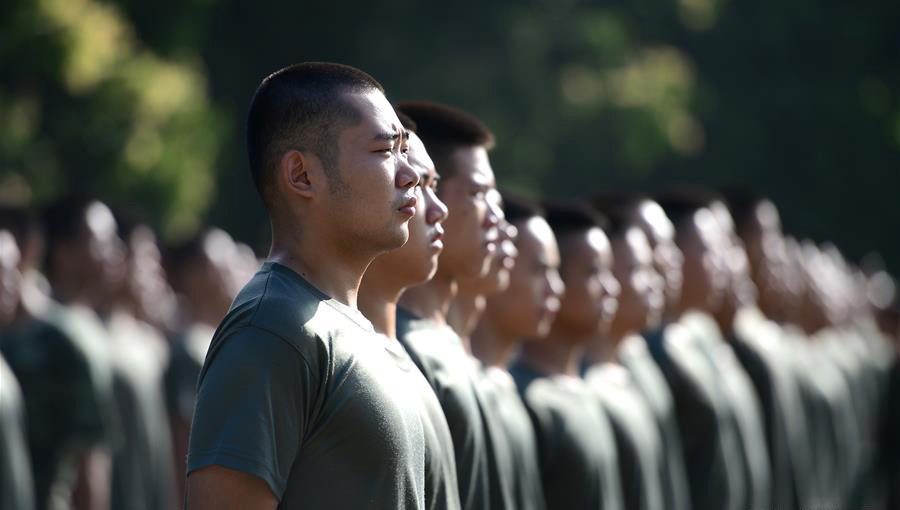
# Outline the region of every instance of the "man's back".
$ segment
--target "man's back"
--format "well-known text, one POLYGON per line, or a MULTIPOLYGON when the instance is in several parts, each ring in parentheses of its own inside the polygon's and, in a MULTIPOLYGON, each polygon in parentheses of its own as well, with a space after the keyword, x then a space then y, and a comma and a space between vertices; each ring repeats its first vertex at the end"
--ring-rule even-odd
POLYGON ((424 435, 414 402, 402 383, 404 378, 369 323, 355 310, 327 297, 287 267, 269 261, 239 294, 213 340, 201 375, 188 455, 188 472, 215 465, 247 473, 265 480, 283 508, 424 508, 424 435))

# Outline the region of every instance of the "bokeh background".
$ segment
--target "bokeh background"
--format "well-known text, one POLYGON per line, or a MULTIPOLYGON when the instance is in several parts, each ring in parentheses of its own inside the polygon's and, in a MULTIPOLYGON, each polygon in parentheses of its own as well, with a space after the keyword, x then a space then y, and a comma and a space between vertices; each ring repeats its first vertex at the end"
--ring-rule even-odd
POLYGON ((501 185, 523 193, 570 196, 594 189, 658 189, 684 185, 742 189, 770 196, 780 208, 788 232, 819 241, 833 240, 854 261, 873 250, 881 253, 891 273, 900 273, 900 2, 869 0, 617 0, 590 2, 570 0, 415 2, 292 2, 273 0, 4 0, 0 5, 0 200, 41 204, 65 192, 87 193, 139 212, 172 241, 206 224, 219 225, 264 254, 268 241, 267 224, 250 180, 243 142, 243 122, 251 94, 263 76, 284 65, 305 60, 332 60, 359 66, 383 82, 391 100, 422 98, 444 101, 474 112, 496 132, 498 143, 491 159, 501 185))

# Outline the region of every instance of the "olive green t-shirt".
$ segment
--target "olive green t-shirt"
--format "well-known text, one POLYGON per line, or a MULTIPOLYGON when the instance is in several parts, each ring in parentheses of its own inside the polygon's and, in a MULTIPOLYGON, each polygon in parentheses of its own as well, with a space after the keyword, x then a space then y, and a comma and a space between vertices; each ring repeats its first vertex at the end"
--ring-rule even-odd
POLYGON ((598 400, 582 379, 566 376, 545 376, 519 360, 510 369, 534 426, 538 448, 538 456, 547 508, 551 510, 618 510, 623 508, 617 453, 614 436, 607 417, 601 412, 598 400))
POLYGON ((664 464, 661 479, 663 480, 664 500, 667 510, 692 510, 690 496, 680 432, 678 426, 673 396, 663 373, 651 353, 651 347, 662 348, 659 344, 652 346, 642 337, 632 336, 624 340, 618 350, 619 361, 628 369, 636 387, 644 398, 655 419, 662 443, 664 464))
POLYGON ((425 440, 425 502, 427 510, 460 510, 460 505, 455 458, 451 433, 442 409, 435 393, 409 355, 397 340, 383 337, 385 347, 405 376, 408 390, 420 396, 420 412, 425 440))
POLYGON ((517 510, 541 510, 546 508, 538 463, 536 436, 527 410, 518 393, 515 382, 509 372, 498 367, 480 367, 479 388, 485 407, 485 420, 495 425, 496 432, 491 437, 491 449, 497 459, 498 468, 502 473, 504 482, 509 485, 508 489, 511 507, 517 510))
POLYGON ((448 326, 419 318, 404 310, 398 308, 397 325, 398 338, 437 395, 451 432, 455 456, 460 502, 463 510, 478 510, 491 508, 491 491, 485 423, 482 416, 473 364, 455 332, 448 326))
POLYGON ((626 510, 661 510, 669 508, 665 504, 661 474, 664 473, 661 441, 654 417, 628 371, 623 366, 610 363, 603 363, 592 366, 585 375, 586 382, 597 395, 612 426, 617 447, 623 490, 623 499, 626 510))
POLYGON ((268 261, 241 291, 215 334, 200 377, 188 455, 188 473, 214 464, 254 475, 266 481, 284 509, 424 509, 425 459, 424 433, 418 410, 420 395, 409 391, 406 379, 368 321, 356 310, 328 297, 287 267, 268 261))
POLYGON ((166 340, 152 327, 123 312, 116 312, 106 321, 110 340, 109 350, 113 366, 113 386, 118 418, 118 425, 124 444, 113 452, 111 507, 133 510, 166 510, 177 506, 175 491, 175 463, 173 455, 170 423, 163 392, 163 372, 168 360, 168 345, 166 340))
POLYGON ((113 372, 108 351, 109 343, 104 327, 94 312, 82 306, 69 306, 53 303, 43 317, 18 324, 0 338, 0 349, 21 385, 27 422, 28 443, 34 474, 36 508, 55 508, 71 504, 72 493, 76 485, 79 458, 88 449, 99 445, 112 450, 125 446, 116 423, 116 408, 113 396, 113 372))
POLYGON ((26 425, 21 391, 12 371, 0 354, 0 508, 28 510, 35 508, 31 461, 26 440, 26 425))

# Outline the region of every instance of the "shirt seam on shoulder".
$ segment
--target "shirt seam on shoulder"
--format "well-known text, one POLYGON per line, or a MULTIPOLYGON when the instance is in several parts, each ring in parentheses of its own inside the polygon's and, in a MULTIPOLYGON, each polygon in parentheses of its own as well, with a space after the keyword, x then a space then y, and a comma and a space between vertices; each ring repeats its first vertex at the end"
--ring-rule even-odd
POLYGON ((272 274, 271 271, 266 275, 266 280, 264 289, 262 293, 256 301, 256 304, 254 305, 254 309, 249 321, 251 325, 255 322, 255 319, 258 312, 262 303, 268 292, 272 274))
POLYGON ((326 304, 335 311, 339 313, 348 319, 352 322, 358 327, 366 332, 372 332, 361 323, 360 323, 358 319, 354 317, 347 313, 339 307, 332 303, 328 300, 321 301, 326 304))

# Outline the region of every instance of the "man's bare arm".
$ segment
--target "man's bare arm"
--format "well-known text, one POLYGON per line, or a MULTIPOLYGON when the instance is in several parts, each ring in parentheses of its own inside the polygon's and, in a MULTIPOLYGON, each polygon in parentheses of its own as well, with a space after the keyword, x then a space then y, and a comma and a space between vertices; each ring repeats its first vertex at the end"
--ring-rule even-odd
POLYGON ((278 504, 278 500, 265 481, 258 477, 238 471, 215 465, 194 471, 188 476, 187 481, 186 510, 237 510, 242 509, 265 510, 275 510, 278 504))

